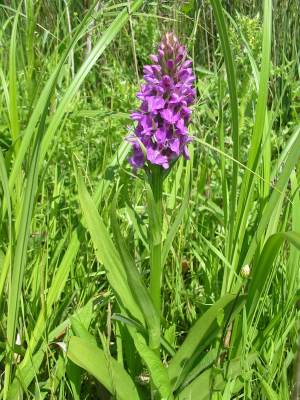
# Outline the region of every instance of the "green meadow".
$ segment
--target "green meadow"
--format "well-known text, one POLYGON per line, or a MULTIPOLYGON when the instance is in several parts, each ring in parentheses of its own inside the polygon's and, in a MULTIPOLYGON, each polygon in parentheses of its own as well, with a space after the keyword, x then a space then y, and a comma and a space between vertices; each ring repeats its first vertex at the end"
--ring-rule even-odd
POLYGON ((300 1, 296 0, 4 0, 0 2, 0 400, 97 400, 297 400, 300 396, 300 90, 300 1), (173 31, 193 62, 196 94, 188 129, 193 140, 188 146, 190 160, 178 157, 167 170, 148 162, 136 171, 128 161, 132 151, 127 138, 135 125, 130 116, 141 105, 136 96, 143 81, 143 67, 151 63, 148 55, 155 54, 162 36, 173 31))

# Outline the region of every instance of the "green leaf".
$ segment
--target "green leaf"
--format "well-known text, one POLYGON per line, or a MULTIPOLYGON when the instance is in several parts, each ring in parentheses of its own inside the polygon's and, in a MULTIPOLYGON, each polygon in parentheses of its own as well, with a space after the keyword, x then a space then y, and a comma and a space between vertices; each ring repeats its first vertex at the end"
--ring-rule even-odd
POLYGON ((260 378, 260 382, 262 386, 263 391, 265 395, 268 400, 278 400, 280 399, 278 395, 266 381, 261 377, 260 378))
MULTIPOLYGON (((47 325, 47 321, 45 315, 51 315, 53 304, 59 300, 68 278, 72 264, 79 250, 80 246, 79 235, 82 229, 81 224, 73 230, 69 244, 53 278, 48 292, 46 305, 48 309, 40 312, 35 326, 32 332, 24 358, 20 364, 17 373, 18 379, 15 378, 10 388, 11 395, 10 399, 14 400, 17 393, 21 390, 19 387, 22 380, 22 385, 25 389, 29 385, 34 377, 34 371, 39 369, 33 368, 31 359, 37 345, 44 333, 47 325), (25 374, 27 380, 19 378, 25 374)), ((112 167, 124 161, 128 153, 129 145, 123 142, 120 146, 118 151, 107 168, 112 167)), ((104 197, 109 187, 109 182, 101 178, 93 197, 95 204, 99 204, 103 195, 104 197)), ((44 354, 45 348, 43 348, 37 352, 44 354)), ((62 238, 60 245, 64 244, 65 238, 62 238)))
POLYGON ((118 225, 116 206, 117 193, 113 201, 110 214, 111 216, 112 227, 118 251, 124 267, 131 292, 136 302, 139 306, 142 312, 148 328, 151 349, 159 346, 160 340, 160 320, 155 309, 149 293, 141 278, 141 276, 132 258, 122 237, 119 224, 118 225))
POLYGON ((259 244, 268 225, 272 214, 288 182, 293 169, 298 161, 300 154, 300 126, 296 127, 297 137, 286 158, 285 164, 283 167, 281 174, 275 187, 265 207, 255 233, 248 247, 247 253, 243 262, 243 265, 250 264, 259 244))
MULTIPOLYGON (((292 247, 290 253, 287 268, 287 277, 288 295, 289 299, 293 297, 298 287, 298 276, 299 272, 298 268, 299 264, 300 254, 295 247, 292 247)), ((292 230, 300 235, 300 228, 299 224, 300 218, 300 202, 299 189, 295 170, 293 171, 290 178, 291 182, 292 196, 293 201, 292 204, 292 230)))
POLYGON ((285 232, 281 233, 278 233, 271 236, 270 237, 265 244, 258 261, 253 271, 253 277, 249 289, 247 299, 247 308, 250 315, 254 315, 253 314, 258 305, 259 300, 266 291, 263 290, 274 267, 273 263, 284 241, 286 240, 294 246, 300 250, 300 234, 295 232, 285 232))
MULTIPOLYGON (((270 69, 271 41, 272 23, 272 0, 264 0, 264 7, 263 41, 262 48, 262 62, 259 81, 259 88, 257 101, 255 111, 255 118, 250 148, 248 155, 247 169, 245 171, 240 192, 235 220, 233 243, 234 243, 232 257, 234 268, 239 264, 239 256, 246 231, 246 227, 252 204, 252 197, 255 185, 255 174, 262 156, 261 145, 267 117, 267 109, 268 89, 270 69)), ((228 282, 227 289, 230 289, 233 279, 233 275, 231 272, 228 282)))
MULTIPOLYGON (((63 97, 50 123, 44 138, 42 152, 42 159, 44 159, 47 151, 62 120, 68 109, 68 106, 74 97, 87 75, 108 46, 119 32, 123 26, 127 23, 129 16, 128 8, 126 6, 118 15, 103 34, 99 40, 97 41, 89 55, 79 69, 77 73, 63 97)), ((143 3, 143 0, 134 0, 130 6, 131 13, 137 11, 143 3)))
MULTIPOLYGON (((21 204, 17 218, 20 222, 17 238, 9 285, 8 307, 7 330, 7 344, 11 350, 15 342, 18 312, 19 310, 22 286, 27 256, 27 249, 32 216, 35 203, 35 199, 38 183, 38 170, 37 166, 39 161, 41 141, 43 136, 47 109, 47 103, 42 114, 38 129, 33 145, 33 152, 29 164, 30 166, 25 188, 24 198, 21 204)), ((10 354, 5 369, 5 375, 4 392, 6 397, 8 391, 8 384, 10 380, 11 360, 12 353, 10 354)))
MULTIPOLYGON (((0 148, 0 177, 3 189, 4 194, 4 198, 6 202, 8 211, 9 227, 9 236, 11 239, 12 219, 12 215, 11 204, 9 187, 8 182, 8 177, 6 168, 5 164, 5 160, 2 152, 0 148)), ((5 217, 2 214, 0 221, 2 223, 1 219, 5 217)), ((1 285, 0 287, 0 298, 1 296, 1 285)))
MULTIPOLYGON (((93 303, 91 299, 84 308, 74 314, 70 319, 72 330, 76 336, 80 337, 88 341, 92 344, 96 345, 96 341, 94 337, 88 332, 88 328, 90 324, 92 316, 92 311, 93 303)), ((81 379, 82 371, 80 367, 79 367, 70 360, 69 359, 65 367, 66 373, 69 379, 71 387, 74 400, 80 400, 81 379)))
POLYGON ((160 399, 173 399, 170 381, 167 370, 163 365, 158 354, 152 350, 148 347, 146 342, 142 335, 136 332, 133 336, 135 346, 141 357, 144 361, 150 373, 153 383, 157 389, 160 395, 160 399))
POLYGON ((104 264, 107 274, 107 278, 124 308, 135 318, 144 324, 144 319, 138 306, 131 293, 128 283, 127 277, 120 256, 115 247, 112 241, 92 199, 88 193, 82 178, 78 175, 78 182, 79 198, 84 217, 93 242, 96 256, 100 263, 104 264))
MULTIPOLYGON (((176 400, 207 400, 211 399, 212 394, 218 392, 222 393, 222 390, 224 390, 227 380, 228 381, 243 375, 243 364, 246 363, 247 367, 253 363, 258 356, 255 354, 250 354, 246 359, 236 358, 231 361, 226 365, 219 371, 212 367, 206 370, 190 384, 181 391, 176 398, 176 400), (225 373, 225 377, 222 371, 227 371, 225 373)), ((242 384, 236 386, 235 391, 237 392, 242 388, 242 384)))
MULTIPOLYGON (((220 0, 211 0, 211 2, 220 39, 225 62, 230 100, 232 127, 233 153, 233 158, 239 162, 240 154, 239 134, 238 105, 236 79, 235 68, 231 50, 229 37, 226 24, 222 6, 220 0)), ((235 161, 233 164, 232 180, 230 200, 230 217, 229 215, 230 227, 229 233, 230 237, 230 247, 232 244, 232 239, 236 206, 238 175, 238 165, 235 161)))
MULTIPOLYGON (((26 390, 39 371, 44 358, 45 353, 48 349, 49 343, 55 341, 64 334, 70 325, 70 319, 67 319, 62 323, 50 332, 47 336, 47 341, 43 341, 43 342, 38 351, 34 354, 30 352, 30 357, 28 354, 29 350, 27 348, 26 354, 26 358, 20 363, 16 372, 16 376, 9 388, 8 400, 14 400, 19 398, 19 393, 21 397, 22 390, 26 390)), ((92 300, 84 306, 75 312, 73 315, 78 321, 86 321, 90 312, 92 300)), ((37 325, 42 329, 43 325, 37 325)), ((39 332, 34 330, 33 332, 39 332)))
POLYGON ((171 382, 175 389, 179 386, 184 378, 190 371, 189 361, 202 343, 206 343, 213 340, 220 331, 222 329, 218 323, 220 318, 227 320, 227 321, 237 313, 245 299, 244 296, 239 296, 231 294, 227 294, 220 299, 206 311, 204 315, 200 317, 189 331, 185 340, 171 361, 169 365, 168 371, 171 382))
POLYGON ((17 28, 20 9, 20 5, 15 16, 12 31, 10 47, 9 56, 9 114, 11 135, 14 147, 15 147, 15 154, 19 146, 19 136, 20 126, 18 114, 18 108, 17 99, 18 95, 17 84, 17 73, 16 69, 17 49, 17 28))
POLYGON ((95 345, 79 337, 74 336, 70 338, 67 355, 73 362, 94 376, 111 394, 116 395, 119 400, 139 400, 139 396, 134 383, 131 378, 120 364, 112 357, 108 358, 108 355, 102 350, 95 345))

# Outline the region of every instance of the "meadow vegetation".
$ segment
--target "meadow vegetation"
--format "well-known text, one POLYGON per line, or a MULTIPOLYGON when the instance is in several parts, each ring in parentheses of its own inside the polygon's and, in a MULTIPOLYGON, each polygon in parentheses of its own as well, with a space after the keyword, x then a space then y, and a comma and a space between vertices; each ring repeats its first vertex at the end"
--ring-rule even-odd
POLYGON ((300 246, 300 51, 300 0, 209 0, 123 0, 86 1, 66 0, 4 0, 0 5, 0 390, 0 400, 28 399, 213 400, 219 399, 296 400, 300 394, 299 308, 300 294, 299 268, 300 246), (131 146, 124 140, 133 125, 129 114, 139 106, 136 95, 142 81, 143 68, 165 32, 174 32, 187 49, 192 60, 197 94, 188 131, 195 138, 189 146, 190 160, 178 159, 164 180, 160 213, 144 170, 134 172, 128 162, 131 146), (149 290, 153 249, 159 244, 163 269, 159 313, 149 290))

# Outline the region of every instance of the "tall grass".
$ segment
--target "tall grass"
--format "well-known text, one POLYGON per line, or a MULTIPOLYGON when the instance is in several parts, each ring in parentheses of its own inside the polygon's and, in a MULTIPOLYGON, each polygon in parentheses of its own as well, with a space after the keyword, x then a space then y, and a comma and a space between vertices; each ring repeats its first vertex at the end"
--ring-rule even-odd
POLYGON ((0 4, 0 77, 1 81, 0 168, 0 399, 91 399, 95 398, 146 399, 282 399, 297 398, 297 371, 300 231, 299 166, 300 149, 299 102, 299 5, 297 1, 283 2, 172 1, 147 3, 140 0, 121 2, 27 1, 0 4), (179 159, 164 182, 161 197, 153 195, 142 174, 134 175, 127 162, 129 147, 125 141, 130 111, 136 107, 135 97, 142 71, 161 34, 173 29, 186 44, 193 58, 196 77, 197 99, 193 112, 191 158, 188 162, 179 159), (158 264, 162 269, 156 277, 151 266, 158 264), (157 283, 163 277, 161 289, 157 283))

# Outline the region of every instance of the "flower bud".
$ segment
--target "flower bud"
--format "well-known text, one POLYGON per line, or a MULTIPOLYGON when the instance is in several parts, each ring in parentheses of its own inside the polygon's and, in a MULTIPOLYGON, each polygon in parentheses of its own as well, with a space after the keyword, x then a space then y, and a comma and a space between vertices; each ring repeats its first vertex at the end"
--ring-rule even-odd
POLYGON ((247 265, 249 264, 245 265, 241 268, 240 273, 240 275, 244 278, 248 278, 250 276, 251 270, 249 265, 247 265))

